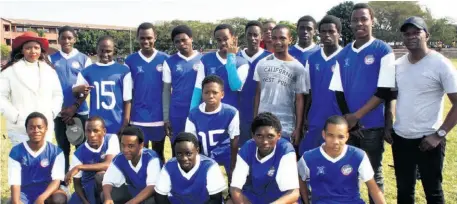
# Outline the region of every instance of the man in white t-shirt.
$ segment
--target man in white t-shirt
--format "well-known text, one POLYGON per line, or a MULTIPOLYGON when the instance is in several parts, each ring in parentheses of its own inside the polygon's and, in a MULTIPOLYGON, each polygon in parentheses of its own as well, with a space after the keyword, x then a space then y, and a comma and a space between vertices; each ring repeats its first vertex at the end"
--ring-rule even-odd
POLYGON ((427 202, 436 204, 445 203, 442 187, 442 171, 445 152, 446 135, 455 125, 457 118, 457 72, 449 59, 427 47, 427 42, 430 36, 425 21, 418 17, 411 17, 405 21, 400 30, 403 34, 404 43, 409 53, 398 59, 396 65, 396 81, 398 92, 396 111, 396 120, 394 124, 393 142, 392 146, 397 186, 397 203, 414 203, 414 195, 416 180, 416 164, 419 168, 427 202), (446 92, 452 104, 452 107, 443 123, 443 97, 446 92))

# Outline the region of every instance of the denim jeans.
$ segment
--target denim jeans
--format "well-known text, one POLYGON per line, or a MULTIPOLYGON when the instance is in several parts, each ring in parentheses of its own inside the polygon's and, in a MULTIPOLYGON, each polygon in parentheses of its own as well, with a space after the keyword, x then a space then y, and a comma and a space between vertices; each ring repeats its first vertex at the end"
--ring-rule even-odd
MULTIPOLYGON (((384 128, 374 128, 370 129, 366 129, 362 130, 364 138, 360 139, 356 137, 351 136, 348 142, 349 145, 352 145, 360 148, 366 152, 372 166, 374 173, 374 179, 381 191, 384 192, 384 184, 382 170, 382 162, 384 150, 384 128)), ((374 204, 374 202, 370 195, 370 204, 374 204)))

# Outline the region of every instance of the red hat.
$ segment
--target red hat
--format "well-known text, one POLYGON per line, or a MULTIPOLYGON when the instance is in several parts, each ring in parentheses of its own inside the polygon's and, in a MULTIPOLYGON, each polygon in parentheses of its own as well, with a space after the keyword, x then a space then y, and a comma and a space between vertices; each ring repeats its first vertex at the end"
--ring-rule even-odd
POLYGON ((48 50, 49 46, 49 43, 47 39, 45 38, 39 37, 37 33, 30 31, 28 31, 23 34, 17 37, 13 40, 12 49, 14 50, 21 47, 23 44, 29 41, 34 41, 38 42, 41 46, 42 49, 47 50, 48 50))

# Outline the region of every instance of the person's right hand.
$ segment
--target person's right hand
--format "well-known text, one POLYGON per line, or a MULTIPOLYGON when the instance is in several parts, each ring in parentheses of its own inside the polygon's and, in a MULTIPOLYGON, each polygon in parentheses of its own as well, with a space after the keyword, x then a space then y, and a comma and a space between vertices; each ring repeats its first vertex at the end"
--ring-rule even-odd
POLYGON ((356 126, 359 120, 355 114, 351 113, 344 115, 344 117, 347 121, 349 126, 349 129, 351 129, 355 126, 356 126))
POLYGON ((104 204, 114 204, 113 200, 105 200, 104 204))
POLYGON ((91 89, 95 87, 87 85, 86 85, 80 85, 75 87, 74 86, 73 91, 81 94, 81 93, 85 95, 88 95, 89 94, 91 89))

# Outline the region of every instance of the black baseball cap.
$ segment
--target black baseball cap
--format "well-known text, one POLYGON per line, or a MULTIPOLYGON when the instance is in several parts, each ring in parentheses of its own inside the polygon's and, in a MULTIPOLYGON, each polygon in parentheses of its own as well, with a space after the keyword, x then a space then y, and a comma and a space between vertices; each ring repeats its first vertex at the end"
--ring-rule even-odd
POLYGON ((412 25, 418 28, 424 30, 427 34, 428 32, 428 30, 427 25, 424 19, 420 17, 415 16, 411 16, 413 17, 408 18, 402 25, 400 29, 401 32, 405 32, 406 28, 408 25, 412 25))

